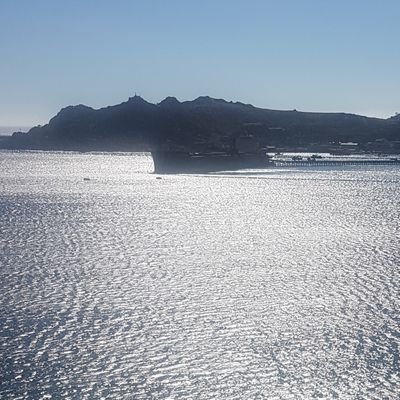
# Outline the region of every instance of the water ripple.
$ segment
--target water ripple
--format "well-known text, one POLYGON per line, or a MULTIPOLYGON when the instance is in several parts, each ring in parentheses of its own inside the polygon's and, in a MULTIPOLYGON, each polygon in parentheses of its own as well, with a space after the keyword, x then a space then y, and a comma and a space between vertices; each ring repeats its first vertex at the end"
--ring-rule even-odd
POLYGON ((148 173, 150 162, 146 156, 22 153, 2 152, 0 160, 0 228, 0 344, 3 358, 0 364, 0 397, 18 399, 68 398, 73 399, 109 398, 120 399, 301 399, 324 398, 357 399, 397 399, 400 387, 399 346, 399 280, 400 240, 399 171, 391 167, 282 171, 234 176, 171 176, 158 180, 148 173))

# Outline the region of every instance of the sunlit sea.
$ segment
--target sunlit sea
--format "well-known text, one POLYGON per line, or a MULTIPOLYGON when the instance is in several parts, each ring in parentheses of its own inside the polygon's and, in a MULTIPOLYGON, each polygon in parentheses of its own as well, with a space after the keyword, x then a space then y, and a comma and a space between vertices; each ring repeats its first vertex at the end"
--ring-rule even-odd
POLYGON ((202 175, 168 175, 160 178, 152 173, 152 158, 144 154, 99 154, 20 152, 1 151, 0 160, 0 399, 11 399, 398 399, 400 395, 400 290, 400 168, 395 166, 362 166, 271 169, 202 175))

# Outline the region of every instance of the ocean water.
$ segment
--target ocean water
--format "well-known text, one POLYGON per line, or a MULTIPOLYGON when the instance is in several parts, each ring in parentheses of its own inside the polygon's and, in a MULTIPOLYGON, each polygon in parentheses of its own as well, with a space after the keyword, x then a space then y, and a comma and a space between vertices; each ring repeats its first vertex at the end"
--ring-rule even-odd
POLYGON ((400 168, 395 166, 277 169, 196 176, 172 175, 155 179, 150 156, 134 154, 93 154, 22 152, 0 152, 0 399, 242 399, 398 399, 400 391, 399 325, 400 231, 400 168))

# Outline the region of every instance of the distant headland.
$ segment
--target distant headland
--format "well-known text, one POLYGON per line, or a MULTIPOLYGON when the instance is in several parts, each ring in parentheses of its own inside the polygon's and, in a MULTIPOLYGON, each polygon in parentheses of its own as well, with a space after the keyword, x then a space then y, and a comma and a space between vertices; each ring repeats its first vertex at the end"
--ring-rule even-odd
POLYGON ((294 110, 284 111, 258 108, 252 105, 203 96, 191 101, 180 102, 174 97, 168 97, 156 105, 151 103, 136 95, 123 103, 99 109, 94 109, 84 105, 69 106, 64 108, 45 125, 32 128, 27 132, 16 132, 10 137, 1 137, 0 148, 14 149, 63 150, 92 151, 150 151, 156 148, 178 148, 193 152, 204 152, 227 151, 238 137, 255 137, 264 148, 270 151, 348 151, 356 149, 360 151, 395 153, 400 153, 400 114, 387 119, 372 118, 353 114, 301 112, 294 110))

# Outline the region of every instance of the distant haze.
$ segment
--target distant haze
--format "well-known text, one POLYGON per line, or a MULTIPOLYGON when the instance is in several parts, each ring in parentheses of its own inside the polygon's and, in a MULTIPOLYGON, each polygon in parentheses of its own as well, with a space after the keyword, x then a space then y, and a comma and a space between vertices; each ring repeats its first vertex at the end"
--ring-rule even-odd
POLYGON ((26 132, 32 127, 24 126, 0 126, 0 134, 1 136, 5 136, 12 135, 12 133, 18 131, 26 132))

